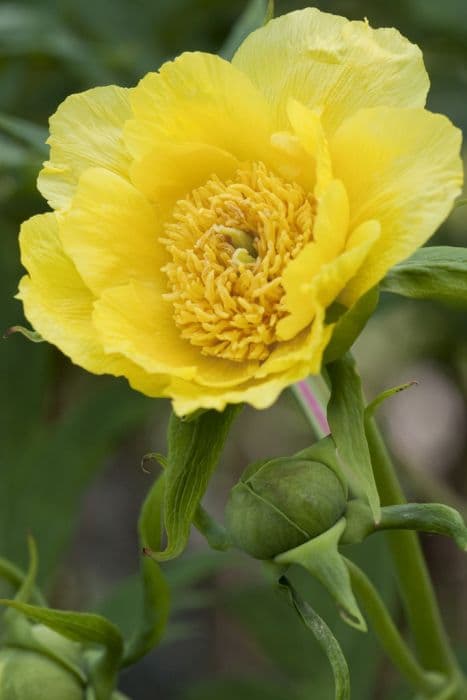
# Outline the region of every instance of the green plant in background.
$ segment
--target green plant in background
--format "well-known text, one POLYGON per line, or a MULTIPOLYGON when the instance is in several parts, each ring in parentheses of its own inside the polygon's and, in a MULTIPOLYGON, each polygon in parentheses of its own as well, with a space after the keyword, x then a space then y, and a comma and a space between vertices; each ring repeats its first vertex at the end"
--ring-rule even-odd
MULTIPOLYGON (((0 697, 10 700, 22 698, 88 700, 123 700, 124 696, 116 690, 119 670, 137 662, 159 642, 167 623, 169 604, 169 592, 167 584, 158 566, 148 559, 143 559, 141 568, 142 606, 139 624, 133 619, 133 634, 125 641, 118 627, 101 615, 50 609, 35 587, 38 563, 35 543, 30 537, 29 544, 30 564, 28 574, 24 577, 18 569, 6 560, 0 560, 0 575, 14 585, 20 584, 14 599, 0 599, 0 604, 7 608, 2 620, 2 633, 0 639, 0 697)), ((156 546, 160 545, 161 530, 162 482, 158 483, 142 511, 139 526, 141 540, 156 546)))
MULTIPOLYGON (((127 173, 120 159, 121 137, 93 162, 76 145, 86 134, 91 113, 84 97, 70 100, 83 113, 76 143, 67 144, 73 125, 64 108, 53 129, 51 161, 42 173, 42 187, 59 213, 37 216, 24 227, 22 237, 25 264, 31 276, 22 283, 22 297, 35 329, 91 371, 122 374, 146 394, 173 397, 178 415, 170 417, 167 458, 157 456, 165 469, 146 498, 140 522, 140 539, 147 557, 141 565, 144 600, 141 626, 126 647, 106 654, 114 664, 102 686, 91 662, 88 686, 103 700, 113 692, 117 668, 135 662, 158 642, 166 622, 168 603, 166 584, 156 563, 182 554, 193 523, 216 551, 234 546, 270 563, 269 571, 306 627, 312 631, 327 654, 334 674, 336 699, 350 697, 348 664, 330 628, 297 590, 294 565, 299 565, 327 588, 345 621, 364 632, 367 618, 392 661, 420 697, 457 700, 467 697, 467 685, 446 637, 417 540, 412 532, 391 534, 390 547, 414 642, 413 652, 397 630, 376 588, 356 564, 343 556, 342 547, 361 544, 370 534, 384 530, 420 530, 449 535, 465 550, 467 542, 465 523, 455 510, 442 504, 406 504, 372 415, 377 405, 402 387, 386 392, 366 407, 356 366, 347 353, 378 303, 378 289, 408 297, 467 305, 466 249, 442 246, 419 250, 406 262, 402 259, 424 241, 449 210, 459 185, 458 138, 446 122, 434 120, 429 129, 439 134, 438 171, 426 161, 418 174, 408 171, 406 188, 420 177, 426 191, 416 192, 409 206, 420 206, 417 234, 408 247, 402 235, 399 252, 394 256, 390 240, 377 248, 382 231, 368 213, 344 256, 319 247, 328 235, 344 235, 347 224, 343 185, 330 184, 326 134, 321 129, 322 110, 311 111, 290 100, 286 109, 295 133, 274 132, 270 139, 277 151, 273 167, 283 176, 291 166, 306 187, 311 151, 315 168, 315 203, 301 200, 302 212, 293 225, 299 229, 308 204, 317 239, 309 242, 284 273, 286 315, 278 336, 259 345, 279 343, 278 356, 268 371, 256 366, 237 378, 231 362, 255 363, 251 342, 245 355, 237 336, 221 336, 198 342, 197 321, 178 312, 176 319, 184 340, 192 335, 206 356, 220 354, 221 371, 212 384, 209 373, 216 365, 191 351, 192 368, 171 357, 147 357, 145 323, 160 344, 170 338, 175 354, 182 351, 167 324, 165 337, 139 309, 142 300, 158 302, 135 283, 146 263, 126 257, 131 269, 121 278, 118 244, 107 260, 95 246, 102 220, 123 228, 133 220, 123 209, 134 197, 126 185, 110 208, 85 201, 96 194, 114 198, 115 171, 127 173), (319 440, 296 455, 252 464, 230 494, 224 530, 200 505, 239 406, 244 399, 261 408, 298 378, 295 390, 319 440), (322 353, 325 388, 317 393, 304 377, 320 367, 322 353), (307 277, 316 257, 323 256, 324 273, 311 283, 307 277), (107 167, 114 175, 88 174, 89 164, 107 167), (78 168, 70 168, 68 146, 78 168), (300 346, 306 335, 307 358, 300 346), (325 211, 316 216, 316 201, 325 211), (172 361, 180 366, 167 374, 172 361), (287 342, 298 336, 299 346, 287 342), (163 521, 166 543, 160 536, 163 521), (225 374, 233 371, 224 388, 225 374), (423 221, 423 205, 429 213, 423 221)), ((126 132, 134 162, 130 174, 149 201, 183 191, 177 180, 186 164, 207 160, 210 168, 233 169, 215 142, 207 150, 198 142, 175 144, 160 176, 153 151, 136 132, 154 116, 135 91, 133 106, 137 116, 126 132), (179 157, 179 167, 167 175, 179 157)), ((243 230, 232 218, 213 231, 232 247, 235 266, 253 265, 262 254, 248 223, 243 230)), ((271 18, 271 3, 252 2, 222 52, 227 58, 252 29, 271 18)), ((24 621, 24 614, 66 635, 66 613, 31 607, 19 600, 4 603, 24 621)), ((109 117, 117 131, 130 115, 123 90, 114 92, 109 117)), ((38 136, 34 129, 5 118, 2 127, 33 146, 38 136)), ((250 187, 257 181, 279 189, 269 172, 254 169, 234 186, 250 187)), ((177 287, 178 252, 171 263, 164 260, 176 304, 185 290, 177 287)), ((198 130, 214 130, 210 100, 200 110, 198 130)), ((138 227, 149 232, 151 211, 144 199, 139 198, 138 227)), ((419 57, 406 43, 402 49, 409 70, 420 71, 419 57)), ((176 221, 182 221, 189 207, 205 196, 201 187, 177 211, 176 221)), ((316 62, 336 52, 331 31, 328 45, 315 47, 316 62)), ((158 91, 170 104, 172 86, 183 77, 182 71, 158 91)), ((355 46, 368 39, 370 28, 362 25, 354 38, 355 46)), ((190 77, 210 86, 201 63, 190 77)), ((168 252, 174 256, 174 243, 181 234, 173 224, 168 252)), ((237 64, 254 60, 246 43, 237 64)), ((366 142, 354 124, 350 134, 365 149, 366 142)), ((271 63, 271 74, 281 91, 281 53, 277 76, 271 63)), ((7 633, 5 664, 22 664, 20 659, 11 660, 7 633)), ((396 210, 394 240, 404 214, 396 210)), ((99 122, 88 138, 98 140, 102 126, 99 122)), ((263 688, 261 697, 283 697, 263 688)), ((299 698, 318 689, 313 681, 299 698)), ((140 416, 147 415, 148 403, 142 399, 140 416)), ((79 640, 96 643, 89 631, 79 640)), ((404 109, 418 99, 409 93, 404 109)), ((72 664, 64 650, 61 666, 72 664)), ((314 22, 332 22, 314 13, 314 22)), ((378 212, 386 225, 384 208, 378 212)), ((408 211, 406 225, 414 224, 408 211)), ((347 148, 344 132, 340 147, 347 148)))

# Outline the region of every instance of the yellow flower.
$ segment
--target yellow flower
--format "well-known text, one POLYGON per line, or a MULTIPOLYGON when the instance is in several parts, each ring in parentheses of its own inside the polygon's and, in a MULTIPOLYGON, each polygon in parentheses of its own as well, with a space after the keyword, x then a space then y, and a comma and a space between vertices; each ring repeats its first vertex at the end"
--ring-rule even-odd
POLYGON ((28 273, 21 281, 19 294, 28 320, 45 339, 56 345, 76 363, 92 372, 126 376, 132 386, 148 395, 172 397, 176 413, 185 414, 201 407, 221 409, 228 403, 247 402, 261 409, 271 404, 285 386, 321 369, 323 352, 333 333, 325 312, 336 300, 349 308, 396 263, 410 255, 431 236, 449 212, 461 186, 460 133, 447 118, 423 109, 429 84, 419 49, 393 29, 378 29, 310 8, 275 19, 246 38, 231 63, 209 53, 186 53, 144 77, 135 89, 104 87, 68 97, 51 119, 50 158, 39 175, 39 188, 55 212, 34 217, 23 225, 20 236, 22 259, 28 273))

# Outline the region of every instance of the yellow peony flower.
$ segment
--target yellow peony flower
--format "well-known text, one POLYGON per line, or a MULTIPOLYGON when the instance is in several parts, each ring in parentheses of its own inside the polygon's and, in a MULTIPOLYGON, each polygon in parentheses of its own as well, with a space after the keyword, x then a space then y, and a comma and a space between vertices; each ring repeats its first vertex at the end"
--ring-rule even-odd
POLYGON ((397 263, 411 254, 431 236, 449 212, 461 186, 460 133, 447 118, 423 109, 429 85, 420 50, 393 29, 378 29, 310 8, 275 19, 246 38, 231 63, 209 53, 186 53, 144 77, 136 88, 102 87, 68 97, 50 120, 50 158, 39 175, 38 187, 54 211, 25 221, 20 234, 22 261, 28 273, 21 281, 19 294, 29 321, 44 338, 57 346, 75 362, 91 372, 123 375, 135 389, 151 396, 170 396, 179 415, 201 408, 223 409, 227 403, 247 402, 260 409, 270 405, 285 386, 321 369, 323 353, 334 329, 326 320, 326 310, 336 301, 350 308, 397 263))

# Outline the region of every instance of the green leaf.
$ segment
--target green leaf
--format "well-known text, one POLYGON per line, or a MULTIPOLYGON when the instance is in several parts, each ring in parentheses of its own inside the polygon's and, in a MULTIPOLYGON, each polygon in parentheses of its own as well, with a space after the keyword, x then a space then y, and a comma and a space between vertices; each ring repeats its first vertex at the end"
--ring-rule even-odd
POLYGON ((351 486, 357 496, 365 496, 371 508, 375 521, 379 521, 380 513, 380 506, 379 497, 374 477, 368 445, 365 433, 365 404, 360 379, 354 362, 349 354, 327 366, 332 387, 330 400, 328 406, 328 419, 331 429, 331 433, 337 448, 337 453, 341 460, 351 486))
MULTIPOLYGON (((166 628, 170 609, 170 594, 168 585, 158 563, 151 558, 144 557, 141 563, 141 580, 143 596, 143 601, 139 624, 132 637, 125 645, 124 655, 122 665, 126 666, 134 663, 145 655, 158 644, 166 628)), ((139 519, 139 529, 140 543, 143 548, 160 549, 162 540, 162 514, 164 498, 165 477, 163 473, 155 482, 144 502, 139 519)))
POLYGON ((223 57, 230 60, 246 37, 253 31, 266 24, 274 16, 274 4, 273 0, 250 0, 246 8, 233 27, 229 35, 219 53, 223 57))
POLYGON ((416 299, 433 299, 448 303, 467 307, 467 247, 434 246, 420 249, 408 259, 392 268, 381 284, 381 290, 416 299))
POLYGON ((201 500, 206 490, 210 478, 216 466, 232 422, 242 406, 227 406, 223 414, 213 410, 205 412, 193 421, 185 421, 172 414, 169 422, 168 437, 168 454, 165 478, 164 523, 167 536, 167 546, 165 550, 152 552, 152 556, 161 561, 174 558, 182 552, 187 543, 191 527, 201 500))
POLYGON ((321 647, 325 652, 328 658, 334 676, 335 686, 335 700, 350 700, 350 678, 348 666, 345 658, 338 642, 327 625, 311 607, 310 605, 300 598, 294 590, 287 578, 281 577, 279 584, 280 588, 288 597, 289 601, 306 627, 311 630, 321 647))
POLYGON ((377 306, 379 298, 379 291, 377 287, 374 287, 358 300, 358 302, 350 309, 345 311, 338 319, 334 328, 331 340, 325 351, 324 358, 325 364, 335 361, 345 354, 351 347, 362 331, 368 320, 375 310, 377 306))
POLYGON ((96 644, 105 647, 116 660, 120 659, 122 651, 122 639, 120 633, 116 627, 102 616, 91 613, 84 613, 51 609, 25 603, 16 600, 0 599, 0 604, 15 609, 36 622, 42 623, 55 631, 73 641, 85 644, 96 644))
MULTIPOLYGON (((18 567, 7 560, 0 557, 0 578, 1 578, 9 582, 13 587, 19 591, 23 586, 27 578, 30 573, 31 567, 27 575, 18 567)), ((45 600, 41 592, 34 586, 32 586, 29 591, 29 599, 34 601, 41 606, 46 606, 45 600)))

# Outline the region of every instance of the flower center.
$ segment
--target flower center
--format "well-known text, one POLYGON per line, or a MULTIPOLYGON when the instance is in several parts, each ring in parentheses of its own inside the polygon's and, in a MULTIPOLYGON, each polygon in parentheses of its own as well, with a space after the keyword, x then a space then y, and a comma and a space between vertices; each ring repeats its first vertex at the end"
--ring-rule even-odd
POLYGON ((239 169, 231 180, 224 182, 214 175, 204 184, 176 203, 171 221, 166 224, 164 242, 172 260, 164 267, 170 291, 164 297, 173 304, 174 320, 184 338, 194 345, 200 347, 203 354, 235 361, 266 360, 277 341, 276 324, 286 313, 283 301, 282 273, 286 266, 312 238, 313 224, 316 206, 314 197, 295 183, 289 183, 271 172, 260 162, 251 162, 239 169))

